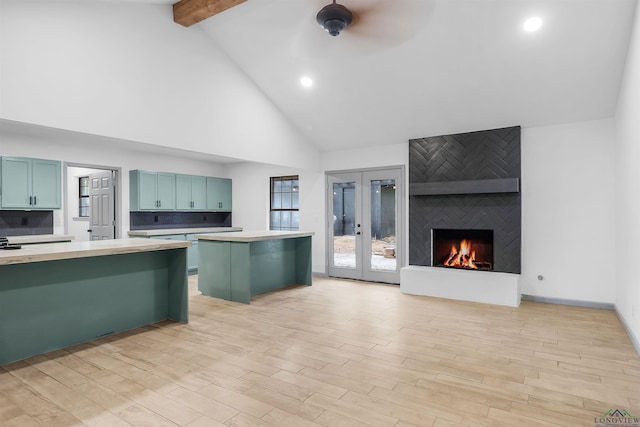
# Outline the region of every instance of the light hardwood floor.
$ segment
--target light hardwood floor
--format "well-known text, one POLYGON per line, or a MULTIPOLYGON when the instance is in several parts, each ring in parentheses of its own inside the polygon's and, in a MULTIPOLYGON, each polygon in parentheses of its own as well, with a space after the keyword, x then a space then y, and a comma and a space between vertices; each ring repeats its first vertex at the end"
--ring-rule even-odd
POLYGON ((640 416, 640 360, 613 311, 524 302, 518 309, 400 294, 399 286, 315 278, 313 287, 296 287, 255 297, 250 306, 201 296, 195 292, 197 276, 190 277, 190 324, 167 322, 138 329, 0 367, 0 426, 233 426, 539 426, 594 426, 594 418, 613 408, 625 409, 633 415, 640 416))

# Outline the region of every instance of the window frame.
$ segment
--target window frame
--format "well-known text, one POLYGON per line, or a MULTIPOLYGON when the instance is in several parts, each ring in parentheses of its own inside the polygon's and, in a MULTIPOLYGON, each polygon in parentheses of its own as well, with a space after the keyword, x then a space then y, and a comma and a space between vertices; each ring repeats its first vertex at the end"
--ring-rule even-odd
POLYGON ((299 231, 299 205, 300 183, 299 175, 288 175, 286 176, 280 176, 270 177, 270 190, 269 197, 270 201, 269 220, 269 229, 277 231, 299 231), (287 221, 288 226, 282 224, 283 221, 287 221), (277 215, 278 218, 276 225, 274 220, 277 215), (281 183, 278 190, 277 183, 281 183), (285 192, 287 186, 290 190, 285 192), (283 205, 283 200, 288 199, 283 205), (288 185, 283 183, 289 183, 288 185))
POLYGON ((78 176, 78 218, 90 218, 90 181, 89 176, 78 176), (86 193, 84 196, 82 191, 85 186, 86 188, 86 193), (82 185, 83 179, 86 180, 86 185, 82 185), (83 204, 83 200, 87 200, 86 205, 83 204))

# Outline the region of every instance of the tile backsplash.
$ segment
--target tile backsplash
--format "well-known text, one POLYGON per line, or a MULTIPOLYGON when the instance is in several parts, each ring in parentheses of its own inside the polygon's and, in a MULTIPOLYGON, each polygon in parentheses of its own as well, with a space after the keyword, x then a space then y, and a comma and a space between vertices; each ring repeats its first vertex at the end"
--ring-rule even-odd
POLYGON ((0 236, 36 235, 53 234, 53 211, 24 211, 0 210, 0 236))
POLYGON ((184 228, 215 227, 227 227, 232 226, 231 221, 231 212, 164 212, 160 211, 152 212, 145 212, 138 211, 134 212, 130 212, 130 230, 137 230, 184 228))

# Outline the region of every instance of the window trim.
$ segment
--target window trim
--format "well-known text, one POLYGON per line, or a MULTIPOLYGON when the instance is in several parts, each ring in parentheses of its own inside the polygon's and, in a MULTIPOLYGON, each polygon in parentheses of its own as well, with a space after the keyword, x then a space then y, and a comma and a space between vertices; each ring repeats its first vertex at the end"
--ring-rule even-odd
POLYGON ((78 176, 78 218, 90 218, 90 184, 89 176, 78 176), (86 195, 82 196, 82 188, 86 186, 86 195), (89 201, 89 203, 85 206, 83 206, 82 201, 85 199, 89 201), (82 185, 82 180, 86 178, 87 185, 85 186, 82 185), (83 215, 83 208, 87 209, 86 210, 86 214, 83 215))
POLYGON ((294 231, 299 230, 299 205, 300 183, 299 175, 288 175, 286 176, 280 176, 270 177, 270 186, 269 197, 270 201, 269 218, 269 230, 294 231), (273 221, 273 212, 298 212, 298 227, 290 227, 274 226, 273 221), (298 194, 298 208, 289 207, 291 208, 274 208, 274 194, 294 194, 298 194), (297 187, 292 186, 291 191, 286 192, 280 191, 278 192, 274 191, 276 182, 282 182, 285 181, 297 181, 297 187))

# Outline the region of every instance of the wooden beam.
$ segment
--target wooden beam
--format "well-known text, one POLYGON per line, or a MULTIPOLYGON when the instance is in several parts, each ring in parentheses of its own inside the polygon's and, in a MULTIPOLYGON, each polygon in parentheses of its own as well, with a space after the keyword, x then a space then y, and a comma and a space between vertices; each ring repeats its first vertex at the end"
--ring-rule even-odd
POLYGON ((246 1, 247 0, 182 0, 173 5, 174 21, 179 24, 188 27, 237 5, 246 1))

